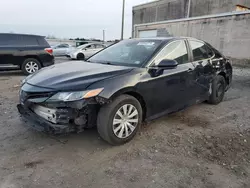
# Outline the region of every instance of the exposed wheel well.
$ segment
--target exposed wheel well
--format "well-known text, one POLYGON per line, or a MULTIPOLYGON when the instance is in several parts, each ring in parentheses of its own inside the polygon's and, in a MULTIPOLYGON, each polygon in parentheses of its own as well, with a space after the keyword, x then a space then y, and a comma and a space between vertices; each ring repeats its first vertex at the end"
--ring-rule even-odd
POLYGON ((129 95, 130 95, 134 97, 140 102, 143 112, 143 119, 144 121, 146 117, 147 109, 146 104, 142 96, 139 94, 135 92, 132 91, 130 92, 123 93, 129 95))
POLYGON ((24 56, 23 61, 23 63, 26 59, 30 58, 34 58, 34 59, 38 60, 42 67, 43 65, 38 57, 34 55, 26 55, 28 56, 24 56))
POLYGON ((223 76, 227 84, 228 86, 229 84, 229 78, 226 77, 226 73, 224 72, 219 72, 221 73, 217 74, 223 76))

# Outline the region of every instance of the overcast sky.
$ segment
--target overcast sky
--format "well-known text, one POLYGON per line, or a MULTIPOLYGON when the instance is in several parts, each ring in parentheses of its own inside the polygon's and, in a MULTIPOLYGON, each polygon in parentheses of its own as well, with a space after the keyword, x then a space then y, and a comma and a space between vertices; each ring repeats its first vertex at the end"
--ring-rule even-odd
MULTIPOLYGON (((102 38, 102 30, 106 29, 106 38, 107 40, 120 38, 121 24, 121 20, 122 0, 1 0, 0 7, 0 32, 28 33, 46 35, 53 35, 62 38, 78 37, 93 38, 102 38)), ((153 0, 126 0, 125 19, 125 31, 124 35, 126 39, 131 36, 132 28, 132 6, 151 1, 153 0)))

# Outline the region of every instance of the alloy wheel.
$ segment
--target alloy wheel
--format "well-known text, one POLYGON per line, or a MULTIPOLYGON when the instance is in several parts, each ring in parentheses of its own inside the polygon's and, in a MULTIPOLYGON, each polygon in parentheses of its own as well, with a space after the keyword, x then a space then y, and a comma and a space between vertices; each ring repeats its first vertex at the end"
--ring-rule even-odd
POLYGON ((139 114, 137 109, 136 108, 136 107, 131 104, 126 104, 119 108, 114 117, 113 122, 113 133, 119 138, 123 139, 128 137, 133 133, 137 126, 139 121, 139 114))
POLYGON ((30 61, 26 63, 25 68, 27 72, 31 74, 37 71, 38 69, 39 71, 39 67, 37 63, 33 61, 30 61))

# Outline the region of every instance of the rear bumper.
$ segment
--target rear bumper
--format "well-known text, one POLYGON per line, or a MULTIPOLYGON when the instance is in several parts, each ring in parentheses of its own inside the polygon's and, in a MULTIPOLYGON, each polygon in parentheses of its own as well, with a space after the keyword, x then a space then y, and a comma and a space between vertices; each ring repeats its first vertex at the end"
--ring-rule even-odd
POLYGON ((51 61, 47 61, 42 63, 43 64, 43 68, 44 67, 50 66, 55 64, 55 60, 53 56, 53 59, 51 61))
POLYGON ((20 104, 19 105, 18 103, 17 108, 21 116, 21 118, 25 123, 26 124, 38 131, 44 132, 52 134, 64 134, 68 133, 75 132, 75 130, 74 126, 68 125, 53 124, 37 115, 33 112, 27 108, 20 104))

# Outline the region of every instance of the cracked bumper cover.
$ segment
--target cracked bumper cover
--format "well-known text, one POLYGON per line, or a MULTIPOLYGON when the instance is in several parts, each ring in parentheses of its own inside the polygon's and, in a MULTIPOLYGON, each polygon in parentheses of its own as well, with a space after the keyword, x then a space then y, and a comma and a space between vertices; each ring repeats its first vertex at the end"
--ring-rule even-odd
POLYGON ((22 120, 31 127, 39 131, 51 133, 58 134, 60 134, 74 132, 75 130, 72 126, 68 125, 64 125, 56 124, 51 123, 45 119, 39 116, 27 108, 20 104, 18 104, 17 107, 18 110, 21 115, 22 120))
POLYGON ((82 132, 86 128, 90 128, 95 126, 96 124, 97 115, 99 107, 107 102, 107 100, 102 98, 97 97, 92 99, 79 101, 77 102, 52 104, 45 104, 50 107, 46 108, 43 103, 33 103, 27 102, 24 104, 18 104, 17 107, 22 119, 26 124, 35 129, 39 131, 55 134, 62 134, 74 132, 82 132), (51 110, 51 114, 47 115, 44 110, 41 110, 41 113, 39 114, 36 109, 32 108, 35 106, 39 106, 46 109, 51 110), (50 116, 53 115, 54 117, 50 116))

